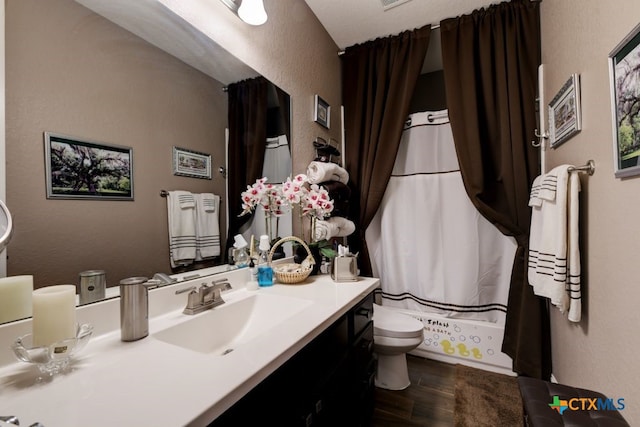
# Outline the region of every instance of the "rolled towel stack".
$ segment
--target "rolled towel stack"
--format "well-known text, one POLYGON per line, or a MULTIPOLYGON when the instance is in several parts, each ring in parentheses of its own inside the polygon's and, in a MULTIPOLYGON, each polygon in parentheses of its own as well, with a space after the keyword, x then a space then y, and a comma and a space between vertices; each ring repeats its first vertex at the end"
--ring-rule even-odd
POLYGON ((334 163, 328 162, 312 161, 307 168, 307 176, 310 184, 315 184, 322 183, 326 181, 337 181, 347 185, 349 179, 349 174, 344 168, 334 163))
POLYGON ((326 239, 327 240, 336 237, 345 237, 351 235, 355 230, 355 224, 349 219, 342 217, 332 217, 325 220, 320 220, 316 221, 314 238, 317 241, 326 239))

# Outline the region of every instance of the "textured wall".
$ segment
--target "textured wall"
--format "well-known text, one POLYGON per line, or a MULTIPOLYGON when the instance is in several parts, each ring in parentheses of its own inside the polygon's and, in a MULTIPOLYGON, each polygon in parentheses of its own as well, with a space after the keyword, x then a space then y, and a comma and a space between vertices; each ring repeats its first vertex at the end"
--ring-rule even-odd
MULTIPOLYGON (((226 98, 219 89, 220 85, 69 0, 41 1, 7 1, 7 156, 7 200, 11 201, 17 229, 9 252, 8 275, 35 273, 37 286, 61 282, 75 282, 79 271, 98 268, 107 269, 109 284, 128 276, 167 270, 166 214, 165 201, 157 195, 161 188, 224 193, 224 188, 217 187, 222 181, 214 179, 213 191, 208 181, 174 177, 170 171, 170 149, 173 144, 213 153, 215 170, 224 153, 209 146, 210 141, 218 138, 226 121, 226 98), (42 135, 46 130, 134 147, 135 203, 45 200, 42 135), (139 262, 132 264, 140 255, 156 262, 143 268, 139 262), (113 267, 94 260, 115 258, 113 267), (171 98, 173 107, 162 107, 162 98, 171 98), (71 239, 72 230, 80 230, 83 238, 71 239), (101 43, 99 54, 89 44, 94 41, 101 43), (202 110, 199 104, 207 104, 211 110, 202 110), (133 218, 147 218, 142 225, 133 218), (38 49, 28 54, 31 45, 38 49), (62 59, 62 65, 52 65, 62 59)), ((160 0, 217 42, 292 96, 292 138, 294 173, 304 172, 315 154, 311 142, 318 136, 340 140, 340 66, 336 46, 304 2, 297 0, 266 2, 269 21, 261 27, 252 27, 241 21, 218 1, 195 0, 188 2, 160 0), (313 94, 319 94, 332 106, 329 131, 313 121, 313 94)))
POLYGON ((159 0, 201 31, 289 94, 292 100, 292 132, 294 173, 303 173, 315 154, 312 144, 314 137, 333 138, 340 142, 341 136, 340 106, 341 102, 340 73, 340 64, 337 47, 303 0, 264 1, 269 20, 263 26, 255 27, 246 24, 236 17, 219 1, 202 1, 184 2, 180 0, 159 0), (314 94, 318 94, 331 105, 331 123, 329 131, 313 121, 313 104, 314 94))
MULTIPOLYGON (((79 271, 93 269, 106 269, 108 285, 116 284, 124 277, 154 274, 159 271, 169 272, 166 201, 158 195, 161 189, 179 189, 220 194, 225 200, 225 182, 217 172, 217 166, 224 164, 224 130, 227 120, 227 98, 221 89, 221 84, 90 11, 71 0, 16 0, 6 2, 6 108, 7 200, 15 220, 15 232, 8 253, 8 275, 33 274, 37 286, 61 283, 77 283, 79 271), (134 201, 46 200, 43 137, 44 130, 102 142, 133 147, 134 201), (214 181, 174 176, 172 172, 172 149, 174 145, 213 154, 214 181)), ((226 230, 225 218, 222 214, 221 230, 226 230)))
POLYGON ((581 199, 582 213, 583 321, 573 326, 556 310, 552 310, 552 338, 554 373, 560 382, 599 390, 611 397, 624 397, 627 407, 622 413, 632 426, 640 423, 640 385, 638 381, 640 346, 637 329, 640 324, 640 282, 636 269, 640 243, 636 218, 640 215, 640 178, 621 180, 614 177, 613 144, 608 62, 608 54, 640 21, 640 3, 636 0, 619 0, 613 3, 595 0, 546 0, 541 4, 542 24, 542 61, 545 65, 545 98, 550 101, 572 72, 581 74, 583 130, 556 149, 549 152, 547 169, 564 163, 583 164, 589 159, 595 159, 597 168, 594 176, 580 176, 583 187, 581 199))

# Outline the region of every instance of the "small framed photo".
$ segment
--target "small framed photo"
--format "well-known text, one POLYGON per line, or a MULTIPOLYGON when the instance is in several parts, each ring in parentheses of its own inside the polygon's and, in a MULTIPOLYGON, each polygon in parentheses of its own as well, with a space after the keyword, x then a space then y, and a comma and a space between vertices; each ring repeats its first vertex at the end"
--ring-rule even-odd
POLYGON ((328 129, 330 128, 330 105, 320 97, 317 95, 315 95, 315 100, 314 105, 315 103, 314 114, 314 121, 318 123, 328 129))
POLYGON ((111 200, 133 200, 133 157, 132 148, 85 140, 49 132, 44 132, 45 151, 46 195, 47 199, 88 199, 111 200))
POLYGON ((174 175, 205 179, 212 179, 211 164, 212 159, 210 154, 195 151, 173 146, 173 171, 174 175))
POLYGON ((617 45, 609 55, 610 73, 610 84, 612 109, 614 164, 615 177, 620 178, 635 176, 640 174, 640 137, 637 126, 640 122, 640 23, 617 45))
POLYGON ((566 82, 550 103, 548 112, 549 120, 550 147, 555 148, 573 136, 581 130, 580 82, 579 74, 573 74, 566 82))

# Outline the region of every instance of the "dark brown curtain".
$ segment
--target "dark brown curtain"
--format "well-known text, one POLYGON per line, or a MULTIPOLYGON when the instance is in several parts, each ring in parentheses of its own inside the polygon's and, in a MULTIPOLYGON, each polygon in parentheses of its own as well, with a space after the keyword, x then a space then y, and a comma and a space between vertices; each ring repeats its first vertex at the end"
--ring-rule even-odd
POLYGON ((527 376, 548 379, 551 371, 549 320, 546 303, 534 295, 527 279, 526 255, 531 212, 528 206, 529 190, 533 180, 539 171, 539 151, 531 146, 536 125, 535 103, 537 67, 540 63, 539 3, 526 0, 516 0, 476 11, 469 15, 446 20, 441 23, 441 36, 447 101, 456 149, 466 190, 473 203, 483 216, 493 223, 505 234, 514 237, 518 244, 512 272, 505 331, 502 350, 513 359, 513 371, 527 376))
POLYGON ((408 115, 411 98, 426 55, 431 31, 430 25, 417 30, 404 32, 400 35, 376 40, 348 48, 342 56, 342 93, 345 112, 346 158, 346 168, 349 172, 352 192, 350 211, 356 213, 351 216, 356 225, 356 233, 349 237, 349 244, 353 252, 360 251, 361 275, 371 275, 371 266, 365 240, 365 232, 381 202, 393 168, 404 124, 408 115))
POLYGON ((242 212, 240 195, 242 191, 246 190, 247 185, 252 185, 262 174, 266 143, 267 99, 269 82, 263 77, 260 77, 228 85, 228 112, 229 134, 228 163, 228 181, 229 221, 227 241, 224 259, 227 259, 228 250, 234 243, 233 238, 252 215, 238 216, 242 212))

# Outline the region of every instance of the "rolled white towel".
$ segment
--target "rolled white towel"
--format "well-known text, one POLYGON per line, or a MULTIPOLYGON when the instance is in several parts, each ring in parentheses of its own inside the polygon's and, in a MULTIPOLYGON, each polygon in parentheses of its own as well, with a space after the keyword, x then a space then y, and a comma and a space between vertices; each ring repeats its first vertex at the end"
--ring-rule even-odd
POLYGON ((327 181, 338 181, 347 184, 349 180, 349 174, 343 167, 331 162, 326 162, 312 161, 307 168, 307 176, 310 183, 315 184, 327 181))
POLYGON ((315 230, 315 235, 314 233, 315 240, 320 240, 329 239, 335 237, 345 237, 351 235, 355 230, 355 224, 349 219, 341 217, 332 217, 328 219, 316 221, 315 230))
POLYGON ((318 220, 315 225, 315 230, 314 239, 317 241, 323 240, 327 240, 335 236, 338 232, 338 226, 328 221, 318 220))

